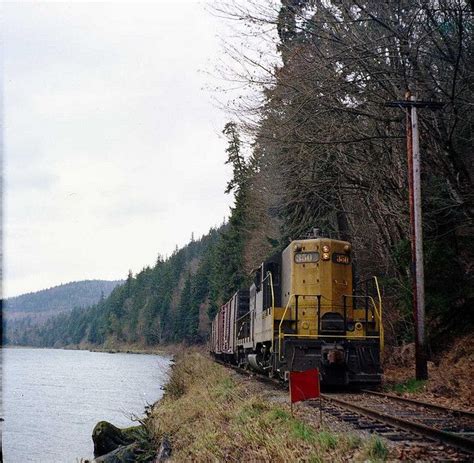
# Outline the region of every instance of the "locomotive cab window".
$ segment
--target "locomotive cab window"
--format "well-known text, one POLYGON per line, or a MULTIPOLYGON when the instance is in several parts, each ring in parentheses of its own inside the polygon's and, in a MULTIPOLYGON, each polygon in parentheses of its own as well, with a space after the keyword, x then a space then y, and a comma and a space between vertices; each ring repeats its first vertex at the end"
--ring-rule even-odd
POLYGON ((272 277, 272 282, 274 286, 279 286, 280 282, 280 266, 276 263, 272 262, 267 265, 267 271, 271 273, 272 277))
POLYGON ((254 281, 256 287, 256 291, 259 292, 261 289, 261 269, 259 268, 256 272, 255 274, 254 281))

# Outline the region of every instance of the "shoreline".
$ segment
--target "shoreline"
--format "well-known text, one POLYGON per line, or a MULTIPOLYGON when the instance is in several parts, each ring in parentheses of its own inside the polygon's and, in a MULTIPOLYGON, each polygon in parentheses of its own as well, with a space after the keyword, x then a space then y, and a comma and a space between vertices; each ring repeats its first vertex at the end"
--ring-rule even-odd
POLYGON ((67 350, 76 350, 94 352, 110 353, 111 354, 119 353, 151 355, 159 355, 172 357, 181 351, 188 348, 188 346, 177 344, 165 344, 157 346, 145 346, 137 344, 114 344, 110 346, 96 346, 91 344, 71 345, 56 347, 43 347, 27 345, 16 345, 2 344, 1 348, 16 349, 44 349, 67 350))
MULTIPOLYGON (((3 356, 5 363, 5 399, 8 403, 2 416, 6 420, 8 443, 4 449, 7 453, 6 458, 17 461, 27 461, 26 453, 31 449, 31 458, 41 460, 42 451, 55 456, 50 461, 78 461, 82 458, 93 458, 91 434, 95 425, 102 420, 107 420, 119 427, 132 427, 146 418, 148 407, 160 400, 163 392, 160 388, 167 383, 172 363, 171 355, 163 355, 164 349, 159 350, 161 355, 132 356, 122 355, 98 355, 87 350, 75 353, 63 348, 49 349, 27 346, 4 346, 3 356), (47 441, 54 442, 56 435, 59 440, 54 449, 43 443, 47 441)), ((4 431, 6 423, 1 423, 4 431)))

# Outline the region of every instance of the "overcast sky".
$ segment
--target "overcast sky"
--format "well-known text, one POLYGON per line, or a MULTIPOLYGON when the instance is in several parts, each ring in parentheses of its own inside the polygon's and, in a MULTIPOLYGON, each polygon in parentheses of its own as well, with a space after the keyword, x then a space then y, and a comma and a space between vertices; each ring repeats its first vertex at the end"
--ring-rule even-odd
POLYGON ((5 254, 4 295, 8 297, 76 280, 125 278, 130 268, 134 273, 155 262, 158 253, 170 255, 176 245, 181 247, 189 241, 192 231, 198 237, 223 222, 233 198, 223 193, 230 174, 230 168, 224 165, 226 143, 220 133, 229 116, 213 105, 209 92, 202 89, 210 82, 207 75, 222 52, 216 32, 218 20, 208 13, 201 2, 172 0, 140 4, 92 3, 3 4, 4 154, 4 248, 5 254))

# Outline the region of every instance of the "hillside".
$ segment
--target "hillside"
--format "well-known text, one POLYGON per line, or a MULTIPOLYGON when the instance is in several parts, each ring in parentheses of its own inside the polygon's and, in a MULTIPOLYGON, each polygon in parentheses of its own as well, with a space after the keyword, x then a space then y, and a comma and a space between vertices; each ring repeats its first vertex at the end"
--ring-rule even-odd
POLYGON ((113 289, 124 282, 121 280, 112 281, 102 280, 85 280, 63 284, 43 290, 5 299, 3 303, 4 342, 13 343, 18 343, 20 339, 24 339, 25 333, 43 324, 51 317, 70 312, 76 308, 86 308, 109 296, 113 289))
POLYGON ((185 340, 189 342, 199 342, 207 337, 209 317, 213 315, 219 303, 228 293, 222 294, 215 284, 218 280, 217 275, 223 276, 225 272, 222 265, 229 269, 224 260, 225 251, 222 247, 227 231, 225 226, 219 230, 213 230, 199 240, 190 242, 187 246, 175 252, 169 259, 165 260, 159 256, 154 267, 147 267, 135 275, 129 274, 124 284, 115 288, 109 296, 87 309, 76 309, 49 319, 40 326, 24 325, 14 340, 8 339, 13 344, 30 345, 46 347, 85 344, 90 344, 110 346, 127 343, 137 343, 145 345, 185 340))
POLYGON ((4 313, 8 316, 13 316, 13 314, 37 314, 43 312, 60 312, 69 311, 76 307, 87 307, 98 302, 101 297, 107 297, 117 285, 123 283, 123 280, 110 281, 104 280, 86 280, 63 284, 43 290, 5 299, 4 304, 4 313))
MULTIPOLYGON (((473 100, 472 74, 473 37, 465 32, 474 26, 467 3, 461 2, 456 8, 434 7, 430 2, 408 5, 395 14, 388 3, 367 4, 366 9, 343 7, 337 12, 325 2, 283 2, 278 16, 270 6, 257 11, 229 11, 227 15, 247 19, 257 33, 273 44, 279 65, 269 65, 265 77, 249 79, 248 84, 261 94, 252 101, 236 98, 232 110, 233 120, 225 125, 223 133, 227 139, 226 160, 234 172, 225 192, 234 194, 235 202, 227 225, 175 252, 168 260, 158 259, 155 266, 128 277, 125 284, 115 289, 107 299, 88 309, 50 320, 40 329, 32 330, 22 341, 36 345, 136 343, 151 344, 174 341, 200 342, 208 336, 209 320, 233 292, 248 283, 249 273, 267 256, 283 249, 291 237, 298 238, 317 225, 326 236, 352 241, 354 251, 353 258, 358 278, 377 274, 383 286, 384 312, 387 345, 394 346, 413 341, 408 183, 405 114, 399 107, 387 107, 386 102, 401 100, 408 88, 421 100, 446 102, 442 111, 420 111, 419 124, 422 175, 426 308, 426 330, 430 352, 440 349, 461 332, 467 333, 473 328, 474 274, 473 129, 474 123, 468 102, 473 100), (407 50, 398 43, 410 44, 407 50)), ((265 66, 255 65, 255 75, 265 66)))

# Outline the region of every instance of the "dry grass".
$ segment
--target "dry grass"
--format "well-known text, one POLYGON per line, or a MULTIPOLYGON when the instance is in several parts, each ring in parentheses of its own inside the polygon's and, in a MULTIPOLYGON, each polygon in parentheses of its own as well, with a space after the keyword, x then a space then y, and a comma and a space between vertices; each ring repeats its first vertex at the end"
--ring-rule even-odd
POLYGON ((368 461, 385 456, 380 442, 362 441, 359 437, 332 433, 326 430, 314 428, 303 421, 292 417, 288 405, 268 401, 239 376, 212 361, 200 352, 188 351, 177 356, 164 397, 152 412, 149 426, 157 443, 163 435, 168 435, 173 445, 173 461, 306 461, 310 462, 331 461, 368 461))
POLYGON ((474 394, 474 385, 471 373, 474 369, 474 336, 467 336, 457 339, 436 362, 428 362, 429 378, 427 382, 420 383, 413 380, 414 374, 414 345, 412 344, 391 351, 390 361, 385 362, 385 387, 389 390, 394 390, 407 395, 412 395, 422 399, 439 403, 456 408, 474 410, 472 403, 472 398, 474 394))

